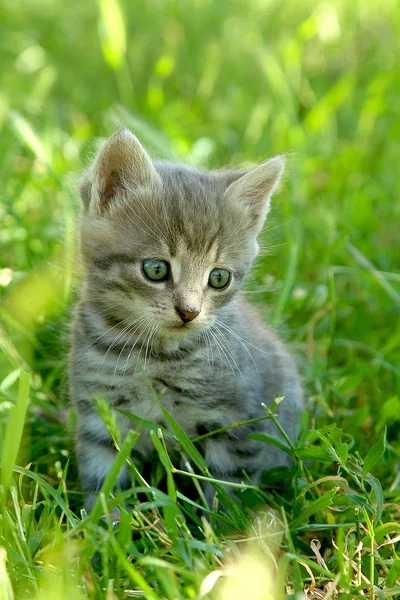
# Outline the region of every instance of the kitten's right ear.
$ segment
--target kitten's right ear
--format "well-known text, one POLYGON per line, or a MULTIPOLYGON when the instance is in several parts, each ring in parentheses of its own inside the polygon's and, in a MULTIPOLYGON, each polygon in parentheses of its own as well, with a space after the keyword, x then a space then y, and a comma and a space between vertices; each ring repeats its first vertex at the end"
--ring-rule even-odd
POLYGON ((258 234, 262 227, 270 208, 270 200, 272 195, 278 184, 284 169, 284 156, 277 156, 248 171, 241 175, 229 185, 226 190, 224 196, 229 199, 229 202, 239 205, 249 215, 251 228, 258 234))
POLYGON ((161 180, 152 163, 150 158, 136 137, 127 129, 121 129, 108 140, 100 150, 93 164, 84 176, 80 186, 80 193, 86 212, 99 216, 105 214, 115 198, 123 196, 129 188, 141 186, 152 186, 161 184, 161 180))

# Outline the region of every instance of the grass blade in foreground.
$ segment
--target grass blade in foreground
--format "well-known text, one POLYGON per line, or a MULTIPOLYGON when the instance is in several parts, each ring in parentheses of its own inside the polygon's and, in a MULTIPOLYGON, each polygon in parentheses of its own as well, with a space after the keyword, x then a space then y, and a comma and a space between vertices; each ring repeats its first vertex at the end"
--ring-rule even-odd
POLYGON ((1 480, 3 501, 5 501, 12 472, 15 464, 22 436, 29 396, 30 386, 30 375, 22 370, 20 376, 17 403, 11 410, 4 443, 3 451, 1 457, 1 480))
POLYGON ((104 482, 97 498, 96 502, 90 515, 89 520, 94 523, 99 519, 102 511, 102 507, 101 496, 104 495, 107 499, 117 483, 118 476, 130 455, 138 435, 133 431, 129 431, 124 441, 121 446, 120 451, 116 454, 116 458, 104 482))

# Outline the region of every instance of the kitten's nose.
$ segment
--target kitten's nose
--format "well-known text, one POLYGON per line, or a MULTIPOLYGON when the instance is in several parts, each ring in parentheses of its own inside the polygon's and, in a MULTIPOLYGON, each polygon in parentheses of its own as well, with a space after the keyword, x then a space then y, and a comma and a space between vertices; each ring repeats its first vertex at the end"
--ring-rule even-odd
POLYGON ((189 322, 196 318, 199 314, 200 311, 195 310, 191 308, 186 308, 175 306, 175 309, 181 319, 184 323, 189 322))

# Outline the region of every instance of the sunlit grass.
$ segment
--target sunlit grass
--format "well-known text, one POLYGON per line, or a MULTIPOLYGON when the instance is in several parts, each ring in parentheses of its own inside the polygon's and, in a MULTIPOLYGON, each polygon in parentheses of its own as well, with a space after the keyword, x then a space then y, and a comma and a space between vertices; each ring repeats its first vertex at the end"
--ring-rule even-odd
MULTIPOLYGON (((249 0, 168 2, 109 0, 63 3, 52 0, 2 3, 0 23, 0 301, 0 599, 128 598, 238 600, 307 598, 400 598, 400 488, 399 463, 400 375, 399 130, 400 10, 395 0, 345 2, 249 0), (129 455, 135 435, 116 442, 122 450, 90 517, 83 512, 73 444, 74 414, 68 404, 65 362, 68 348, 68 324, 82 268, 75 254, 74 225, 79 209, 75 182, 101 140, 122 123, 133 129, 154 156, 185 161, 200 167, 249 164, 279 153, 288 153, 288 170, 261 241, 263 251, 245 290, 264 316, 291 344, 299 359, 309 400, 308 421, 296 446, 282 448, 293 456, 293 469, 267 471, 259 490, 246 481, 236 490, 243 503, 234 502, 217 480, 218 503, 210 509, 203 500, 200 484, 211 477, 196 447, 170 418, 168 433, 147 422, 138 426, 150 428, 159 461, 149 479, 137 471, 129 455), (118 467, 127 460, 135 482, 128 499, 126 492, 110 498, 118 467), (188 473, 182 474, 163 444, 165 435, 173 435, 188 457, 188 473)), ((273 437, 259 443, 278 443, 273 437)))

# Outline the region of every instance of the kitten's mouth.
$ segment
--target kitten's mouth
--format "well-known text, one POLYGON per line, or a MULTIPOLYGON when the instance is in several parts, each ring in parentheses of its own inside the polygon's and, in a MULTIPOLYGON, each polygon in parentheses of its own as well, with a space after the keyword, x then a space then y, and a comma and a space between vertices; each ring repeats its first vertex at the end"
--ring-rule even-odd
POLYGON ((188 323, 183 323, 179 324, 172 324, 167 326, 168 331, 180 332, 184 333, 195 332, 198 328, 188 323))

